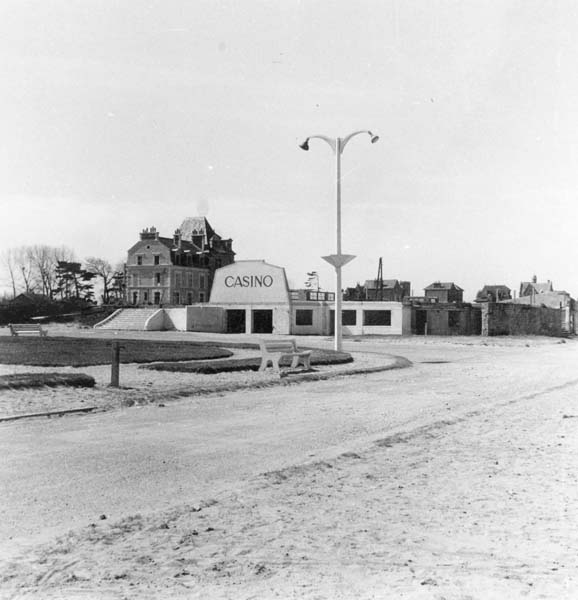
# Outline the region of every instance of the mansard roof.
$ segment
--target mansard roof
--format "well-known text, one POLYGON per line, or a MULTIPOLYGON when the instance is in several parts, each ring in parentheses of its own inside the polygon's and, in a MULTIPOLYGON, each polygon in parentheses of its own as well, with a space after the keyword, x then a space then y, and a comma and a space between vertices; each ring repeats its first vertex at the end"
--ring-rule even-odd
POLYGON ((435 282, 423 289, 427 291, 432 290, 446 290, 455 289, 459 291, 463 291, 464 290, 452 282, 435 282))

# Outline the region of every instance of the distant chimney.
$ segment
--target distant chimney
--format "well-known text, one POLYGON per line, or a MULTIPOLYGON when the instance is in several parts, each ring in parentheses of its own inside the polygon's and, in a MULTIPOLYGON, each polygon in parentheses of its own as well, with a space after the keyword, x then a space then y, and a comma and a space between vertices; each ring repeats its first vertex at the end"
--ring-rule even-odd
POLYGON ((532 283, 537 283, 537 276, 535 275, 533 275, 532 279, 532 283))
POLYGON ((182 244, 181 239, 181 233, 180 229, 176 229, 174 233, 173 240, 175 246, 179 248, 181 248, 182 244))
POLYGON ((158 239, 158 232, 157 232, 155 227, 153 225, 152 227, 143 229, 140 235, 140 239, 143 240, 147 240, 158 239))

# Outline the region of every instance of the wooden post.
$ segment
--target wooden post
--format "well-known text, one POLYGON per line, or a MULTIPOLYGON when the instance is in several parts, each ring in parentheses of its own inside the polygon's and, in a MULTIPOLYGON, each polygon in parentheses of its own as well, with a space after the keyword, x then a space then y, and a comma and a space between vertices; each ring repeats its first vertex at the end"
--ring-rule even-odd
POLYGON ((111 381, 110 386, 119 388, 119 381, 120 359, 120 345, 118 340, 114 340, 112 343, 112 349, 111 372, 111 381))

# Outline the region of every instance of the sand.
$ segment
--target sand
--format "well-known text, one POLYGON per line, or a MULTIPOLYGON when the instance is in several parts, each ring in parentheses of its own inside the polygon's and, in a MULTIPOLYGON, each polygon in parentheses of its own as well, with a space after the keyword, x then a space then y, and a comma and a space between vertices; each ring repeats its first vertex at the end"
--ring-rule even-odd
MULTIPOLYGON (((378 427, 354 441, 332 445, 323 456, 253 476, 205 498, 155 512, 133 513, 116 520, 98 519, 4 564, 0 584, 5 598, 260 598, 360 599, 381 598, 441 599, 578 598, 578 397, 577 345, 554 346, 551 342, 528 347, 514 344, 491 348, 436 347, 439 362, 452 354, 454 364, 437 363, 419 347, 412 358, 424 358, 423 366, 359 379, 359 396, 368 386, 382 385, 386 394, 395 390, 400 416, 395 427, 378 427), (399 402, 420 402, 425 410, 404 421, 399 402)), ((341 403, 353 382, 337 380, 314 385, 317 394, 334 393, 341 403)), ((297 386, 283 393, 304 394, 297 386)))

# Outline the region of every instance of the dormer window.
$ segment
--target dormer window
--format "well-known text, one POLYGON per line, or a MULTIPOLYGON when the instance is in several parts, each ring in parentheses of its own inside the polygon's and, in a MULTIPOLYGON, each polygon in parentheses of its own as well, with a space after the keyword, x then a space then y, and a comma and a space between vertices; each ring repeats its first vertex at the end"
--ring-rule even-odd
POLYGON ((160 263, 160 255, 154 255, 154 265, 159 265, 160 263))
POLYGON ((143 256, 141 255, 137 255, 136 260, 136 264, 140 266, 143 264, 143 256))

